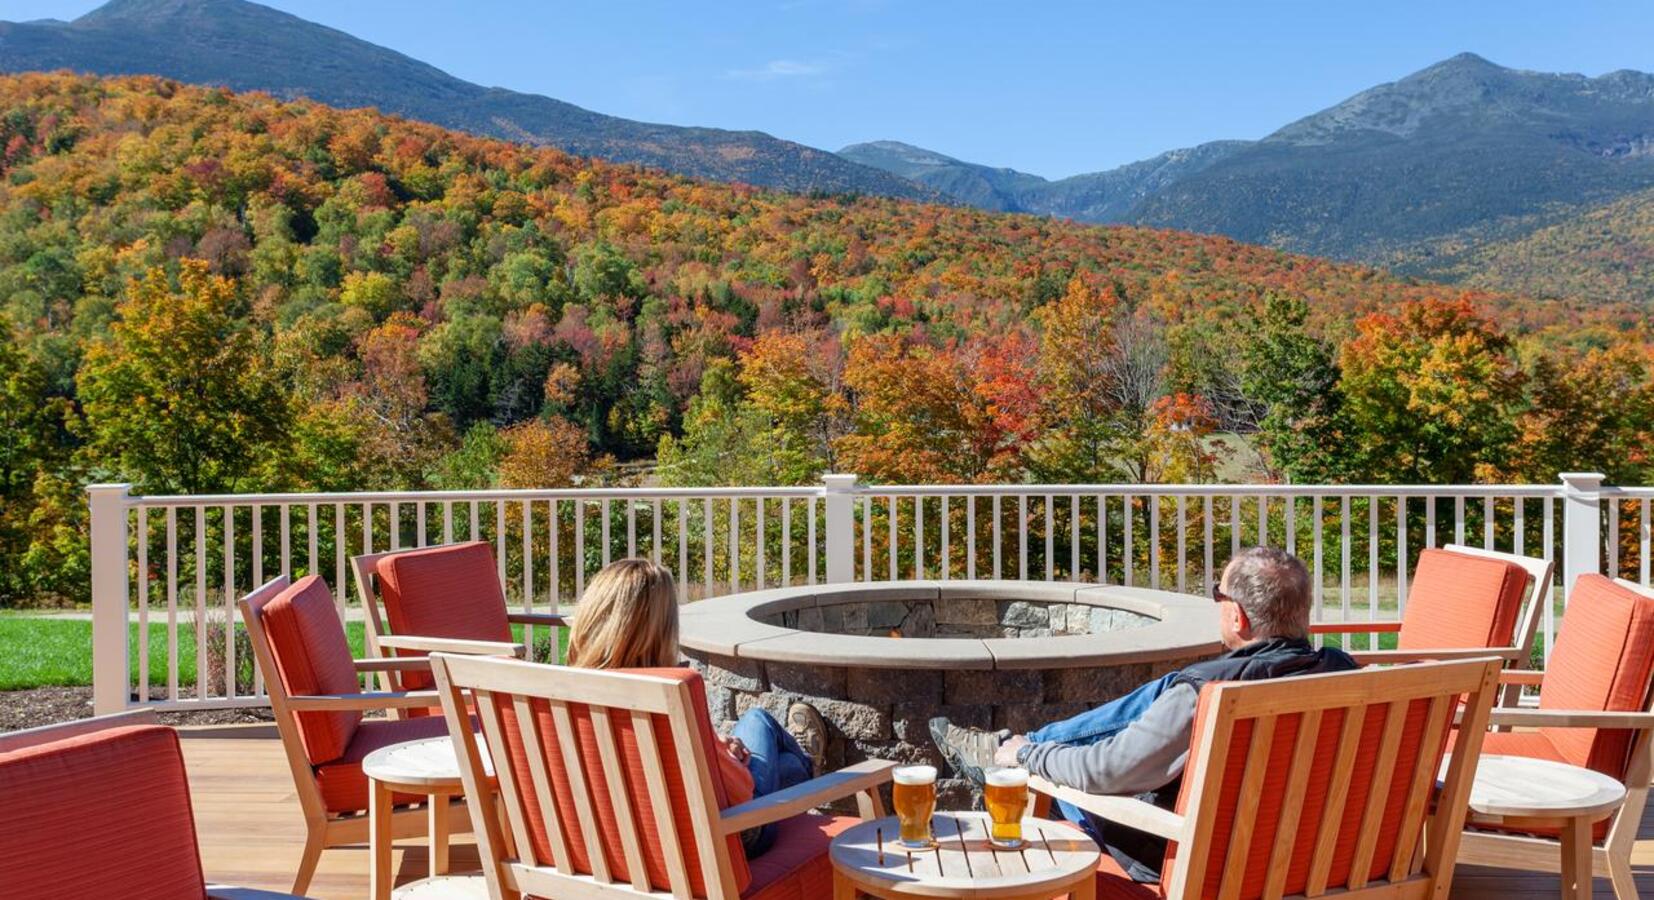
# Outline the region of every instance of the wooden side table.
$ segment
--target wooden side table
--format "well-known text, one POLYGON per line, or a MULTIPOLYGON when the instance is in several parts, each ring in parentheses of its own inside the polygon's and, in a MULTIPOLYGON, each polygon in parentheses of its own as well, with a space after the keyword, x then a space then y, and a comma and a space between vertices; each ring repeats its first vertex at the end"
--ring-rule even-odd
POLYGON ((932 821, 936 848, 911 852, 900 847, 896 840, 899 830, 898 819, 889 817, 856 825, 833 839, 830 850, 836 900, 855 900, 858 891, 881 898, 931 897, 1010 898, 1017 900, 1045 900, 1067 893, 1075 900, 1094 900, 1096 871, 1100 855, 1099 846, 1078 830, 1047 820, 1030 817, 1023 822, 1025 845, 1019 850, 999 850, 988 844, 989 822, 985 813, 975 812, 937 813, 932 821), (883 853, 879 851, 879 832, 883 835, 883 853))
POLYGON ((1549 760, 1517 756, 1485 755, 1480 758, 1469 800, 1469 824, 1496 825, 1514 829, 1559 828, 1562 853, 1562 897, 1584 900, 1592 895, 1592 826, 1618 809, 1627 795, 1624 786, 1615 779, 1592 770, 1549 760))
POLYGON ((463 783, 450 737, 439 737, 401 743, 373 751, 361 763, 369 785, 369 828, 371 856, 370 895, 374 900, 389 900, 393 896, 392 847, 392 816, 394 794, 424 794, 427 798, 430 877, 395 892, 400 896, 425 898, 474 896, 472 880, 480 882, 482 877, 447 877, 450 809, 453 800, 464 795, 463 783))

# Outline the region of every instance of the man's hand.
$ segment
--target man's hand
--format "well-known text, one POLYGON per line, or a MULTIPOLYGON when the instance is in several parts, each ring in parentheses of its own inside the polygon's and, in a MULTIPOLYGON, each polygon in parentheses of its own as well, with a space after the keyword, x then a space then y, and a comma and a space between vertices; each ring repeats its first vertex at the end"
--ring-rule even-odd
POLYGON ((1015 766, 1020 765, 1017 758, 1020 748, 1030 743, 1024 735, 1013 735, 1000 745, 995 755, 995 764, 1002 766, 1015 766))
POLYGON ((745 764, 750 757, 750 752, 739 738, 730 736, 723 739, 726 748, 739 763, 745 764))

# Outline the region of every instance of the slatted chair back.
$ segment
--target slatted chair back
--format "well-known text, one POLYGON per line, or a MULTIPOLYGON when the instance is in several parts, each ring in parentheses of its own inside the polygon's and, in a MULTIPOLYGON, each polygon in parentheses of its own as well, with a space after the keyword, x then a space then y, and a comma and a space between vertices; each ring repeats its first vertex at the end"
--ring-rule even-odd
POLYGON ((1184 835, 1175 841, 1166 863, 1166 897, 1226 900, 1305 896, 1440 898, 1447 894, 1477 756, 1497 685, 1499 661, 1492 658, 1253 682, 1208 685, 1202 693, 1179 809, 1184 817, 1184 835), (1461 695, 1466 698, 1458 745, 1440 785, 1437 778, 1461 695))
POLYGON ((474 812, 479 849, 494 897, 539 896, 671 896, 735 900, 751 879, 737 834, 724 834, 718 819, 727 797, 709 750, 716 746, 699 675, 687 669, 604 671, 547 666, 512 660, 435 654, 431 662, 470 798, 483 798, 484 809, 474 812), (498 778, 498 797, 485 788, 482 762, 484 746, 498 778), (482 734, 453 724, 464 721, 468 702, 474 706, 482 734))
MULTIPOLYGON (((380 640, 394 634, 510 643, 513 635, 499 568, 490 545, 479 540, 356 556, 352 564, 358 594, 364 608, 368 649, 373 655, 421 656, 423 651, 403 649, 386 654, 380 640)), ((386 673, 383 689, 426 690, 434 684, 427 672, 404 672, 393 678, 386 673)))

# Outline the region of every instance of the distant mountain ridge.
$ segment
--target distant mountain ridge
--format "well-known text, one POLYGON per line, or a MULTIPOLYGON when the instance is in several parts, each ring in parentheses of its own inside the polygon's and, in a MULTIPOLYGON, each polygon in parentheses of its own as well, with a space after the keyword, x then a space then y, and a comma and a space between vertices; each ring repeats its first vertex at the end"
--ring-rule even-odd
POLYGON ((73 21, 0 22, 0 72, 65 69, 100 74, 154 74, 187 82, 264 91, 283 97, 305 97, 342 108, 373 106, 382 111, 489 136, 554 146, 574 154, 655 167, 687 175, 802 192, 867 193, 914 199, 937 199, 935 195, 909 181, 823 151, 757 132, 643 123, 602 114, 547 97, 473 84, 389 49, 247 0, 114 0, 73 21))
POLYGON ((1376 262, 1407 272, 1437 276, 1463 275, 1464 254, 1485 243, 1509 240, 1654 185, 1654 75, 1624 70, 1593 77, 1514 70, 1466 52, 1282 127, 1259 141, 1216 141, 1103 172, 1050 181, 1010 170, 989 169, 926 150, 927 166, 893 163, 885 142, 848 146, 840 155, 897 172, 968 203, 1093 221, 1138 224, 1216 234, 1309 254, 1376 262), (995 185, 992 193, 958 190, 972 176, 995 185))
POLYGON ((1187 175, 1191 175, 1250 145, 1245 141, 1218 141, 1166 153, 1107 171, 1078 175, 1053 181, 1009 168, 995 168, 962 161, 934 151, 895 141, 878 141, 847 146, 838 152, 846 158, 883 169, 932 188, 959 201, 990 210, 1050 215, 1101 223, 1125 221, 1133 208, 1147 196, 1187 175))

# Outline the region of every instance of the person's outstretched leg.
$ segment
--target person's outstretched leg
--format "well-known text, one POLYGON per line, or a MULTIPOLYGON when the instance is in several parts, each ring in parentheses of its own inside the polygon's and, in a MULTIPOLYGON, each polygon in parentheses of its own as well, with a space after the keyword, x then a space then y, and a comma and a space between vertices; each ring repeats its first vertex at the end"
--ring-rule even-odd
POLYGON ((1142 715, 1169 686, 1176 673, 1170 673, 1161 678, 1144 684, 1125 695, 1064 720, 1052 723, 1027 733, 1027 740, 1037 743, 1059 743, 1071 745, 1088 745, 1118 733, 1142 715))

